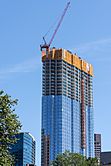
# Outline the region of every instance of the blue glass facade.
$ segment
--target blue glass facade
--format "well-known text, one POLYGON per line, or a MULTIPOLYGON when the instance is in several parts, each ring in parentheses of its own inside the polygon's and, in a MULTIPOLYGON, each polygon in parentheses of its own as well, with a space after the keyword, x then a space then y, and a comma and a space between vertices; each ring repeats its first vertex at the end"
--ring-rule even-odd
POLYGON ((71 99, 65 96, 55 96, 52 95, 48 96, 43 96, 42 99, 42 111, 43 109, 42 115, 43 119, 42 120, 42 125, 44 129, 44 133, 47 135, 50 135, 50 160, 53 160, 57 155, 58 154, 63 152, 66 150, 72 151, 71 150, 71 99))
POLYGON ((13 154, 15 157, 15 166, 26 166, 26 164, 35 164, 35 142, 34 138, 29 134, 31 133, 19 133, 21 134, 17 134, 16 137, 18 139, 17 143, 12 146, 10 151, 12 155, 13 154))
POLYGON ((86 107, 86 135, 87 139, 86 144, 87 142, 87 147, 86 156, 89 157, 94 157, 94 117, 93 108, 89 107, 86 107))
POLYGON ((81 113, 80 109, 81 111, 80 103, 74 100, 72 100, 72 152, 77 153, 81 153, 81 113))
POLYGON ((59 95, 55 96, 51 95, 49 96, 43 96, 42 99, 42 111, 43 109, 42 116, 42 125, 44 129, 44 134, 49 135, 50 137, 50 160, 54 160, 57 155, 57 154, 62 153, 66 150, 76 153, 81 153, 81 114, 80 103, 67 97, 68 96, 59 95))

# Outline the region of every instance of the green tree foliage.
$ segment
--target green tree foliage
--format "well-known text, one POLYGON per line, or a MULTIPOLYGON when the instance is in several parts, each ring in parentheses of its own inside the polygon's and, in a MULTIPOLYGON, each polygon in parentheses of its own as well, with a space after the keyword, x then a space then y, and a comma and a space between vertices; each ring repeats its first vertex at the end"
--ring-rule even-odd
POLYGON ((2 91, 0 91, 0 164, 3 166, 11 166, 13 162, 13 157, 10 155, 9 150, 11 145, 15 143, 16 143, 16 139, 15 136, 19 131, 21 128, 21 124, 19 120, 18 121, 18 116, 14 113, 15 111, 14 106, 17 105, 17 100, 12 100, 10 96, 6 94, 2 91))
POLYGON ((87 158, 79 154, 73 153, 71 153, 67 151, 65 153, 61 154, 59 154, 55 160, 51 163, 51 166, 98 166, 97 161, 96 159, 89 159, 91 158, 87 159, 85 159, 87 158))
POLYGON ((98 166, 98 162, 97 158, 90 158, 86 160, 88 161, 87 162, 89 166, 98 166))

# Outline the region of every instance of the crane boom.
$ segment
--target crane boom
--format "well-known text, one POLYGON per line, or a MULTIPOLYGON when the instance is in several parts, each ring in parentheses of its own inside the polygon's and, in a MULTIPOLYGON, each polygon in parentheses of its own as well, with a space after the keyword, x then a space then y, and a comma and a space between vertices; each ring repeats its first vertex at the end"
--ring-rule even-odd
POLYGON ((68 2, 65 9, 64 10, 64 11, 61 17, 55 30, 51 39, 49 43, 49 48, 51 44, 60 26, 66 13, 68 8, 70 4, 70 2, 68 2))
POLYGON ((50 45, 51 45, 54 38, 62 22, 65 15, 70 4, 70 2, 68 2, 64 10, 60 19, 54 32, 49 42, 49 43, 48 45, 45 39, 45 37, 43 37, 44 43, 43 45, 40 45, 41 51, 44 49, 46 49, 46 51, 49 51, 50 45))

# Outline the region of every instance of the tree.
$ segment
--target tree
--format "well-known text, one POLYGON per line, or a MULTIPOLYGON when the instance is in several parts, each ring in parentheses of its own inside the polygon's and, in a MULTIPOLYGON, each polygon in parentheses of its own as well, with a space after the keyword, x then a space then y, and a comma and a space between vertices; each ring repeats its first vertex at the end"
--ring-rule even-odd
POLYGON ((95 159, 89 159, 91 158, 87 159, 85 159, 87 158, 79 154, 75 153, 71 153, 67 151, 62 154, 59 154, 56 158, 51 164, 51 166, 97 166, 97 160, 95 159))
POLYGON ((71 153, 67 151, 62 154, 59 154, 55 160, 55 162, 54 160, 51 164, 51 166, 86 166, 85 163, 86 158, 79 154, 77 154, 71 153))
POLYGON ((89 158, 88 157, 87 162, 89 165, 90 166, 98 166, 98 162, 97 158, 89 158))
POLYGON ((13 163, 13 156, 11 156, 9 151, 12 144, 16 143, 16 141, 17 141, 15 136, 19 131, 21 128, 21 124, 19 120, 18 121, 18 116, 14 113, 15 111, 14 106, 17 105, 17 99, 13 100, 12 100, 10 96, 6 94, 2 91, 0 91, 0 164, 4 166, 11 166, 13 163))

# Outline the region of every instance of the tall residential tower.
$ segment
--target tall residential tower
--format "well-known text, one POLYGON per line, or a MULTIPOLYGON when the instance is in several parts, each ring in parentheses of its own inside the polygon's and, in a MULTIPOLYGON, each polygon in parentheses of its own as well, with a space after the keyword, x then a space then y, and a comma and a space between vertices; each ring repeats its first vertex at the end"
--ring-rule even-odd
POLYGON ((82 154, 88 157, 94 157, 94 133, 93 110, 93 91, 92 89, 93 69, 92 65, 87 63, 75 54, 73 54, 69 51, 62 49, 57 49, 53 48, 53 49, 49 51, 48 55, 43 54, 42 59, 43 66, 42 77, 42 136, 41 159, 41 166, 48 166, 50 161, 54 160, 58 153, 62 153, 66 150, 71 152, 78 153, 82 154))

